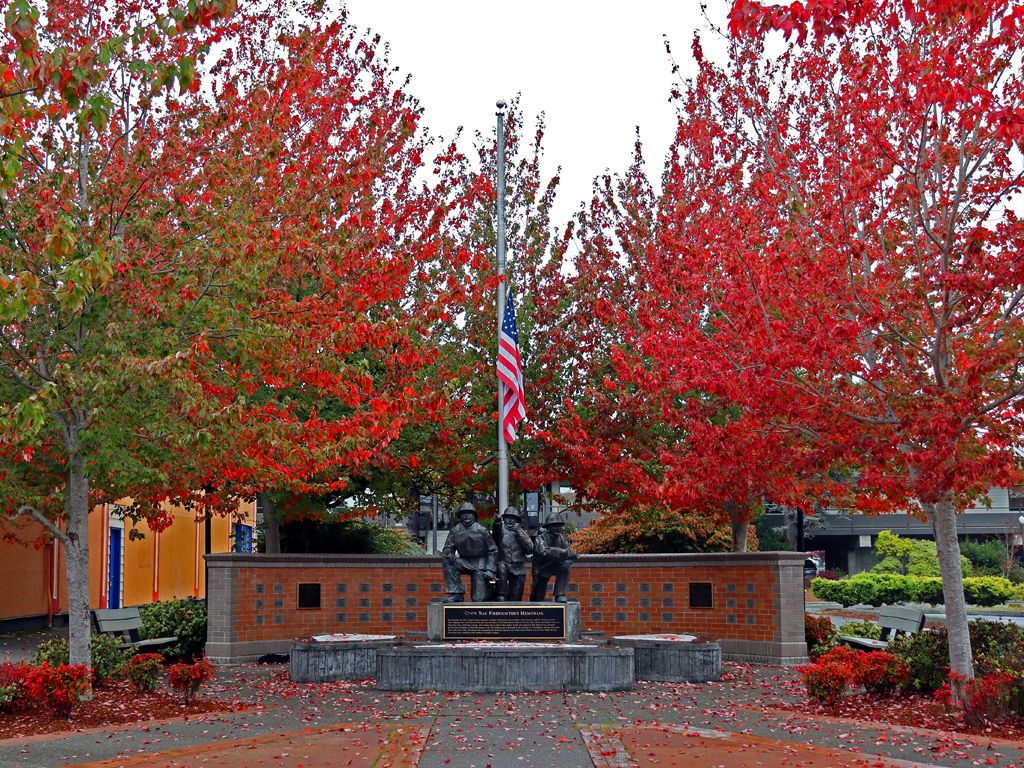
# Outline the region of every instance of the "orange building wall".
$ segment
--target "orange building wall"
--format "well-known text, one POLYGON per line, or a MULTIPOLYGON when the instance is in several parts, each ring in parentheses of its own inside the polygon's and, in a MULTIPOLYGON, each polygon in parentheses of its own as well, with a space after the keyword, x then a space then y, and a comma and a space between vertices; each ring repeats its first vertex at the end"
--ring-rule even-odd
MULTIPOLYGON (((38 549, 24 544, 4 541, 0 543, 0 617, 38 615, 46 614, 51 611, 59 613, 68 610, 66 581, 63 577, 65 565, 63 554, 58 546, 56 556, 58 577, 56 602, 52 600, 52 581, 54 548, 52 543, 48 543, 38 549)), ((16 530, 20 541, 31 542, 50 539, 38 523, 32 523, 16 530)))
MULTIPOLYGON (((191 596, 205 597, 205 524, 196 525, 194 512, 176 508, 171 510, 173 519, 171 526, 160 534, 154 533, 144 521, 134 526, 143 538, 130 539, 131 521, 126 521, 122 539, 123 556, 121 605, 129 606, 191 596)), ((0 541, 0 620, 45 615, 52 609, 50 595, 52 566, 49 546, 36 550, 13 543, 0 541)), ((89 518, 90 578, 90 604, 93 609, 106 605, 109 507, 103 504, 92 511, 89 518)), ((211 522, 211 552, 216 553, 230 552, 235 544, 231 537, 236 519, 214 518, 211 522)), ((66 566, 62 549, 58 546, 58 599, 54 613, 67 612, 66 566)), ((237 520, 255 527, 255 504, 242 502, 237 520)), ((36 540, 42 533, 41 527, 34 524, 18 531, 23 540, 36 540)))

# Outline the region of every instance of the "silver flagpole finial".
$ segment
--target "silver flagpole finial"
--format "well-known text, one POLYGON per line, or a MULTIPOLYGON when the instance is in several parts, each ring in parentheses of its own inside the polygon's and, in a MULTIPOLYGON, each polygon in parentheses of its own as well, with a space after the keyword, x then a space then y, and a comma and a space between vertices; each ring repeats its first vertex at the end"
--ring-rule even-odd
POLYGON ((499 99, 496 103, 496 106, 499 112, 495 114, 502 115, 507 106, 505 101, 503 99, 499 99))

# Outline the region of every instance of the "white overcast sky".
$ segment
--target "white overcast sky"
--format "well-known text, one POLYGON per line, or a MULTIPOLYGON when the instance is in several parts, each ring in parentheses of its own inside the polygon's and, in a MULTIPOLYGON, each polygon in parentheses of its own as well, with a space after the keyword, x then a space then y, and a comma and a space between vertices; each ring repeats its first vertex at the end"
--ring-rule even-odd
MULTIPOLYGON (((434 134, 450 140, 460 125, 464 128, 462 150, 469 151, 474 131, 492 132, 496 100, 521 94, 521 107, 532 137, 533 118, 542 111, 546 117, 544 177, 552 176, 560 164, 563 176, 553 223, 560 227, 589 195, 592 180, 607 169, 619 173, 629 166, 638 125, 649 175, 655 181, 675 129, 675 111, 668 98, 674 77, 662 37, 667 35, 683 73, 692 72, 690 44, 697 28, 707 51, 725 48, 715 44, 697 3, 692 0, 615 2, 563 0, 520 0, 511 4, 462 0, 346 0, 350 23, 362 30, 369 28, 389 44, 391 64, 413 77, 408 91, 424 106, 423 124, 434 134)), ((707 0, 710 19, 723 28, 729 0, 707 0)))

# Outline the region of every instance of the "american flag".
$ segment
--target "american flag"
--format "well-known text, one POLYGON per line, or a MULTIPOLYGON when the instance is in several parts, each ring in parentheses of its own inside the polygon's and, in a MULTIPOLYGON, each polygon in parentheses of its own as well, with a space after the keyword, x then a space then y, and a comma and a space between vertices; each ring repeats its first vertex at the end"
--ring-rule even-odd
POLYGON ((526 417, 521 357, 519 352, 515 310, 511 293, 507 299, 499 337, 499 348, 497 362, 497 374, 499 381, 499 394, 501 406, 501 421, 506 441, 511 444, 516 439, 516 425, 526 417))

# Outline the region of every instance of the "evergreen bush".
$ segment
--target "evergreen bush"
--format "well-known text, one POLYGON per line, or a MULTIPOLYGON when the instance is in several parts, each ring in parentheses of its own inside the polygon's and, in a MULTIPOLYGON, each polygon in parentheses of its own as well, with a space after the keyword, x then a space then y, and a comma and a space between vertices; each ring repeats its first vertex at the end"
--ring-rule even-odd
POLYGON ((178 642, 160 652, 168 661, 189 660, 203 656, 207 633, 207 610, 205 605, 193 597, 183 599, 171 600, 140 606, 140 613, 143 623, 140 635, 143 639, 177 636, 178 642))

